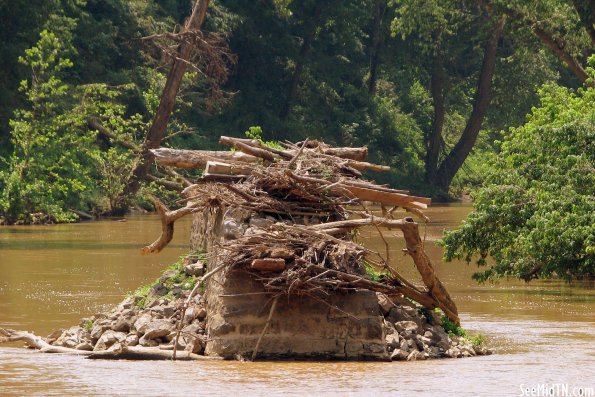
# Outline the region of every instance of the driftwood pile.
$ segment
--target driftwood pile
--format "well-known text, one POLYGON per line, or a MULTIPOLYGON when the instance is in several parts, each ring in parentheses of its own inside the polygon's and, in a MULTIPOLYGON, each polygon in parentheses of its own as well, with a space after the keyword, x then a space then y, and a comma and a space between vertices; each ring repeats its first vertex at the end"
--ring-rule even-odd
POLYGON ((391 296, 404 296, 429 309, 440 308, 454 323, 459 324, 457 308, 435 273, 432 264, 424 251, 417 224, 412 218, 393 219, 394 210, 400 207, 427 221, 422 211, 430 203, 430 199, 409 195, 407 191, 393 189, 362 179, 362 171, 387 171, 388 167, 364 162, 368 148, 336 148, 317 141, 306 141, 295 144, 288 142, 282 144, 283 148, 272 148, 257 140, 232 138, 223 136, 219 143, 233 147, 235 151, 207 151, 161 148, 152 150, 156 163, 161 166, 204 169, 203 176, 182 191, 184 207, 171 211, 157 201, 163 228, 160 238, 143 249, 143 253, 158 252, 172 240, 174 221, 191 213, 217 210, 220 216, 233 210, 250 214, 249 219, 260 218, 270 221, 254 224, 218 246, 217 271, 242 270, 253 273, 275 298, 283 294, 305 294, 319 297, 332 291, 367 289, 391 296), (410 255, 422 277, 424 286, 416 286, 400 275, 390 259, 389 244, 382 230, 401 229, 406 242, 405 253, 410 255), (373 226, 386 244, 386 254, 377 253, 353 241, 354 229, 373 226), (366 267, 383 271, 384 275, 376 282, 366 274, 366 267), (375 214, 366 206, 369 202, 380 204, 383 213, 375 214))
MULTIPOLYGON (((172 240, 175 220, 196 212, 212 218, 204 234, 214 243, 215 259, 182 304, 172 351, 140 346, 120 346, 100 352, 79 350, 49 344, 47 340, 26 332, 0 329, 0 342, 23 341, 42 352, 75 354, 97 359, 172 359, 199 360, 207 357, 187 352, 177 352, 187 310, 202 283, 218 272, 231 270, 249 272, 260 281, 273 298, 268 319, 253 352, 252 360, 256 357, 261 340, 268 327, 279 297, 302 294, 321 299, 330 292, 364 289, 382 293, 386 299, 402 302, 405 297, 429 309, 440 308, 451 321, 459 325, 457 308, 435 273, 419 234, 418 225, 411 217, 393 219, 394 210, 400 207, 427 221, 422 211, 430 203, 430 199, 409 195, 407 191, 393 189, 362 179, 362 171, 386 171, 388 167, 365 162, 367 148, 336 148, 317 141, 307 141, 296 144, 286 142, 283 148, 271 148, 255 140, 221 137, 220 143, 233 147, 236 151, 193 151, 162 148, 151 150, 159 166, 204 169, 203 176, 193 183, 186 180, 181 201, 186 205, 171 211, 156 199, 156 208, 161 217, 162 234, 155 242, 143 248, 143 253, 159 252, 172 240), (387 229, 401 230, 406 243, 405 253, 411 257, 422 278, 423 286, 415 285, 400 275, 390 257, 390 244, 385 233, 387 229), (363 227, 374 228, 385 244, 385 254, 372 251, 354 241, 354 231, 363 227), (223 234, 224 217, 240 213, 236 233, 223 234), (368 267, 383 271, 382 277, 373 279, 366 272, 368 267), (374 214, 367 205, 368 201, 381 205, 381 214, 374 214)), ((174 170, 167 168, 167 173, 179 176, 174 170)))

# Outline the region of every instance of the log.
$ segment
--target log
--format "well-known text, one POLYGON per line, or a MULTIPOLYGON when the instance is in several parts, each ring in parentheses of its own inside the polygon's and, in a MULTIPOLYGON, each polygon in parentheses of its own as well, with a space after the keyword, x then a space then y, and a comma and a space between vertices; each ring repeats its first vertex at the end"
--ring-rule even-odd
POLYGON ((202 177, 196 182, 237 182, 242 180, 246 178, 246 176, 240 175, 227 175, 217 174, 203 173, 202 177))
MULTIPOLYGON (((103 360, 172 360, 174 355, 174 350, 164 350, 157 348, 135 346, 133 347, 122 346, 118 349, 95 352, 89 352, 88 359, 103 360)), ((185 351, 181 351, 176 354, 176 360, 189 361, 204 361, 223 360, 219 357, 214 357, 204 356, 185 351)))
POLYGON ((397 220, 378 217, 374 217, 372 218, 367 218, 346 220, 324 223, 310 226, 311 229, 321 231, 325 231, 328 229, 350 229, 373 225, 390 228, 397 228, 402 230, 405 226, 407 222, 402 219, 397 220))
POLYGON ((160 252, 172 240, 174 233, 174 222, 178 219, 186 215, 198 211, 190 203, 185 207, 170 212, 167 207, 159 200, 155 198, 153 201, 157 212, 161 218, 162 232, 159 238, 151 244, 142 248, 141 254, 156 253, 160 252))
POLYGON ((156 164, 162 166, 168 166, 180 168, 205 168, 207 161, 237 162, 246 163, 255 163, 259 161, 257 157, 249 155, 240 151, 233 152, 231 151, 213 151, 191 150, 187 150, 163 148, 151 149, 151 152, 154 155, 156 164))
POLYGON ((388 166, 380 165, 367 162, 358 161, 352 160, 347 160, 346 163, 349 166, 359 171, 364 171, 369 170, 381 172, 385 172, 390 171, 390 167, 388 166))
POLYGON ((334 189, 345 189, 352 195, 355 197, 365 201, 370 201, 387 205, 393 205, 400 206, 405 208, 410 207, 418 209, 427 209, 427 204, 431 204, 431 199, 420 197, 407 195, 400 193, 395 193, 376 190, 372 188, 365 188, 357 186, 352 186, 343 184, 339 184, 334 189))
MULTIPOLYGON (((47 343, 40 337, 34 334, 26 332, 0 328, 0 343, 20 341, 24 342, 29 346, 36 349, 42 353, 55 353, 84 356, 90 359, 106 359, 117 360, 121 359, 134 360, 169 360, 173 358, 173 351, 156 348, 150 348, 137 346, 131 347, 121 345, 113 346, 110 350, 94 352, 96 351, 78 350, 60 346, 54 346, 47 343)), ((218 357, 214 357, 202 356, 185 351, 178 355, 177 359, 184 360, 198 360, 203 361, 222 360, 218 357)))
POLYGON ((299 176, 287 169, 286 175, 297 181, 304 183, 311 183, 320 185, 336 194, 343 195, 350 195, 361 200, 375 202, 388 205, 396 205, 406 208, 423 209, 427 209, 427 204, 431 203, 431 199, 427 198, 407 195, 395 190, 384 188, 380 190, 376 190, 374 185, 369 185, 369 187, 364 187, 360 184, 352 184, 348 181, 343 181, 332 183, 322 179, 310 177, 299 176))
POLYGON ((367 157, 368 151, 368 147, 359 147, 361 148, 356 147, 350 148, 352 147, 331 147, 329 148, 322 149, 322 152, 325 154, 331 155, 342 158, 349 159, 357 161, 363 161, 367 157))
POLYGON ((95 216, 92 215, 86 212, 74 209, 69 209, 69 211, 70 211, 82 218, 89 220, 95 220, 95 216))
POLYGON ((456 325, 460 325, 460 321, 457 308, 446 289, 436 275, 432 264, 429 258, 423 248, 423 243, 419 234, 418 225, 414 222, 412 218, 405 218, 403 227, 401 227, 405 239, 407 252, 412 258, 414 263, 422 277, 424 283, 433 297, 439 302, 438 306, 456 325))
POLYGON ((263 258, 261 259, 256 259, 252 260, 251 265, 251 269, 255 270, 271 272, 278 272, 284 270, 286 266, 284 258, 263 258))
POLYGON ((395 189, 390 188, 385 185, 378 185, 368 182, 359 181, 353 180, 345 180, 344 183, 348 185, 353 186, 365 188, 372 188, 375 190, 388 192, 395 193, 405 194, 409 194, 409 190, 405 190, 395 189))
POLYGON ((245 153, 265 160, 271 162, 275 162, 276 156, 268 150, 244 142, 244 141, 234 138, 223 136, 221 136, 219 140, 220 144, 231 146, 245 153))
POLYGON ((218 161, 207 161, 204 171, 206 175, 215 175, 219 174, 228 175, 239 175, 246 176, 251 174, 252 168, 246 165, 220 162, 218 161))
MULTIPOLYGON (((235 147, 237 149, 247 154, 262 158, 271 162, 275 160, 275 158, 280 157, 287 159, 291 159, 298 152, 275 150, 264 146, 259 143, 257 144, 252 140, 241 139, 222 136, 218 142, 222 144, 235 147)), ((347 159, 344 159, 347 165, 359 171, 373 170, 374 171, 389 171, 391 167, 366 162, 347 159)), ((339 157, 323 153, 321 155, 339 158, 339 157)))
MULTIPOLYGON (((277 158, 283 158, 289 161, 298 151, 283 151, 262 146, 253 146, 245 141, 251 142, 248 140, 226 137, 221 137, 220 143, 234 147, 239 150, 235 152, 221 151, 212 151, 186 150, 165 148, 151 149, 151 152, 157 165, 181 168, 204 168, 207 161, 239 162, 250 163, 255 163, 262 159, 272 162, 277 158)), ((345 163, 345 165, 359 171, 373 170, 374 171, 389 171, 391 167, 347 159, 342 159, 345 163)), ((322 154, 324 156, 334 157, 340 159, 339 157, 322 154)))
MULTIPOLYGON (((309 140, 305 146, 310 149, 316 149, 324 154, 330 155, 346 159, 349 159, 359 161, 363 161, 367 157, 368 151, 368 147, 331 147, 317 140, 309 140)), ((303 144, 302 142, 298 142, 297 145, 303 144)))
POLYGON ((49 344, 42 338, 31 333, 9 329, 0 328, 0 343, 21 341, 26 343, 30 347, 37 349, 41 352, 46 353, 64 353, 74 355, 79 355, 83 356, 91 354, 91 351, 79 350, 69 348, 60 346, 54 346, 49 344))
POLYGON ((255 139, 237 138, 230 138, 236 141, 238 141, 246 144, 252 146, 263 149, 281 157, 282 158, 288 160, 292 158, 293 154, 289 151, 274 148, 267 146, 261 141, 255 139))

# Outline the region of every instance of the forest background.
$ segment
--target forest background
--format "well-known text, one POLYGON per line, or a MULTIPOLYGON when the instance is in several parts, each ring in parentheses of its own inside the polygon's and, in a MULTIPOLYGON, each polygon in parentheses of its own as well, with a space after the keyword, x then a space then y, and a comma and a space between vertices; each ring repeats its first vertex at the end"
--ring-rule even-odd
MULTIPOLYGON (((527 252, 510 253, 512 234, 523 235, 522 227, 535 231, 533 216, 546 208, 580 216, 579 233, 568 238, 573 261, 555 264, 550 272, 586 266, 579 274, 593 273, 593 144, 595 117, 593 106, 593 50, 595 46, 595 3, 589 0, 428 0, 254 0, 200 0, 209 6, 200 34, 192 36, 193 47, 166 131, 157 144, 174 148, 216 149, 219 135, 245 136, 271 141, 320 139, 337 146, 368 146, 371 161, 392 166, 392 172, 367 175, 378 181, 440 199, 451 199, 473 191, 478 211, 470 225, 447 238, 447 257, 500 256, 500 273, 532 278, 544 270, 534 262, 519 264, 514 255, 527 256, 527 252), (494 225, 493 218, 516 214, 523 208, 529 208, 515 230, 494 225), (565 202, 556 202, 562 191, 565 202)), ((146 154, 168 74, 185 39, 183 24, 195 3, 188 0, 14 0, 0 3, 0 224, 72 222, 82 216, 121 215, 133 207, 151 209, 154 195, 170 204, 187 177, 148 163, 146 154)), ((539 249, 529 243, 550 240, 561 220, 553 217, 549 229, 550 237, 531 236, 519 250, 539 249)), ((551 263, 551 246, 539 261, 551 263)), ((576 219, 566 226, 576 228, 576 219)))

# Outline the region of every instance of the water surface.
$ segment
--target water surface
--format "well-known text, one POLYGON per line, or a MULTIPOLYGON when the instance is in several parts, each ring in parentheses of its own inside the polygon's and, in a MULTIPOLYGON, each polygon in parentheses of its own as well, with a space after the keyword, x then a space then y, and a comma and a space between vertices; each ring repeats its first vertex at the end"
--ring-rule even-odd
MULTIPOLYGON (((595 387, 595 293, 592 285, 577 283, 503 281, 497 284, 478 285, 469 278, 476 268, 462 263, 445 264, 440 261, 441 249, 434 244, 444 229, 455 226, 470 210, 465 205, 434 206, 427 212, 433 222, 426 228, 420 228, 426 239, 426 249, 434 262, 439 276, 457 303, 464 327, 485 334, 496 355, 476 358, 387 363, 319 362, 112 362, 88 360, 80 357, 44 354, 14 347, 0 347, 0 395, 69 396, 94 395, 153 396, 185 395, 369 395, 434 396, 521 395, 521 387, 536 387, 540 384, 568 384, 571 393, 573 387, 595 387)), ((158 277, 164 267, 186 252, 190 221, 183 219, 177 223, 174 241, 159 255, 140 256, 140 248, 158 237, 160 224, 155 216, 129 217, 127 222, 104 221, 80 224, 37 227, 0 227, 0 326, 29 330, 44 335, 57 328, 77 324, 81 318, 106 309, 120 301, 124 294, 158 277)), ((391 243, 390 258, 400 272, 408 278, 416 279, 416 271, 409 258, 402 255, 402 244, 395 239, 395 232, 387 232, 386 237, 391 243)), ((384 255, 384 243, 365 230, 359 238, 384 255)))

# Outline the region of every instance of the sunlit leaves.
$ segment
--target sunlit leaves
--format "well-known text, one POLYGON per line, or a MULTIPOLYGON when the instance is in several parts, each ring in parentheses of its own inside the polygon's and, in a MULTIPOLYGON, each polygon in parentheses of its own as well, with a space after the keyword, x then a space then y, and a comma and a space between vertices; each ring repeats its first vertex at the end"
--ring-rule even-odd
MULTIPOLYGON (((556 276, 568 278, 595 275, 595 131, 595 88, 583 88, 576 93, 566 88, 550 85, 540 90, 541 106, 534 108, 526 124, 509 132, 501 146, 502 152, 492 163, 493 170, 489 173, 485 187, 479 190, 475 197, 475 210, 457 230, 446 234, 444 239, 446 260, 458 258, 470 261, 474 258, 491 256, 495 262, 489 262, 489 268, 475 275, 479 281, 502 276, 513 276, 527 279, 556 276)), ((486 263, 480 259, 479 266, 486 263)))

